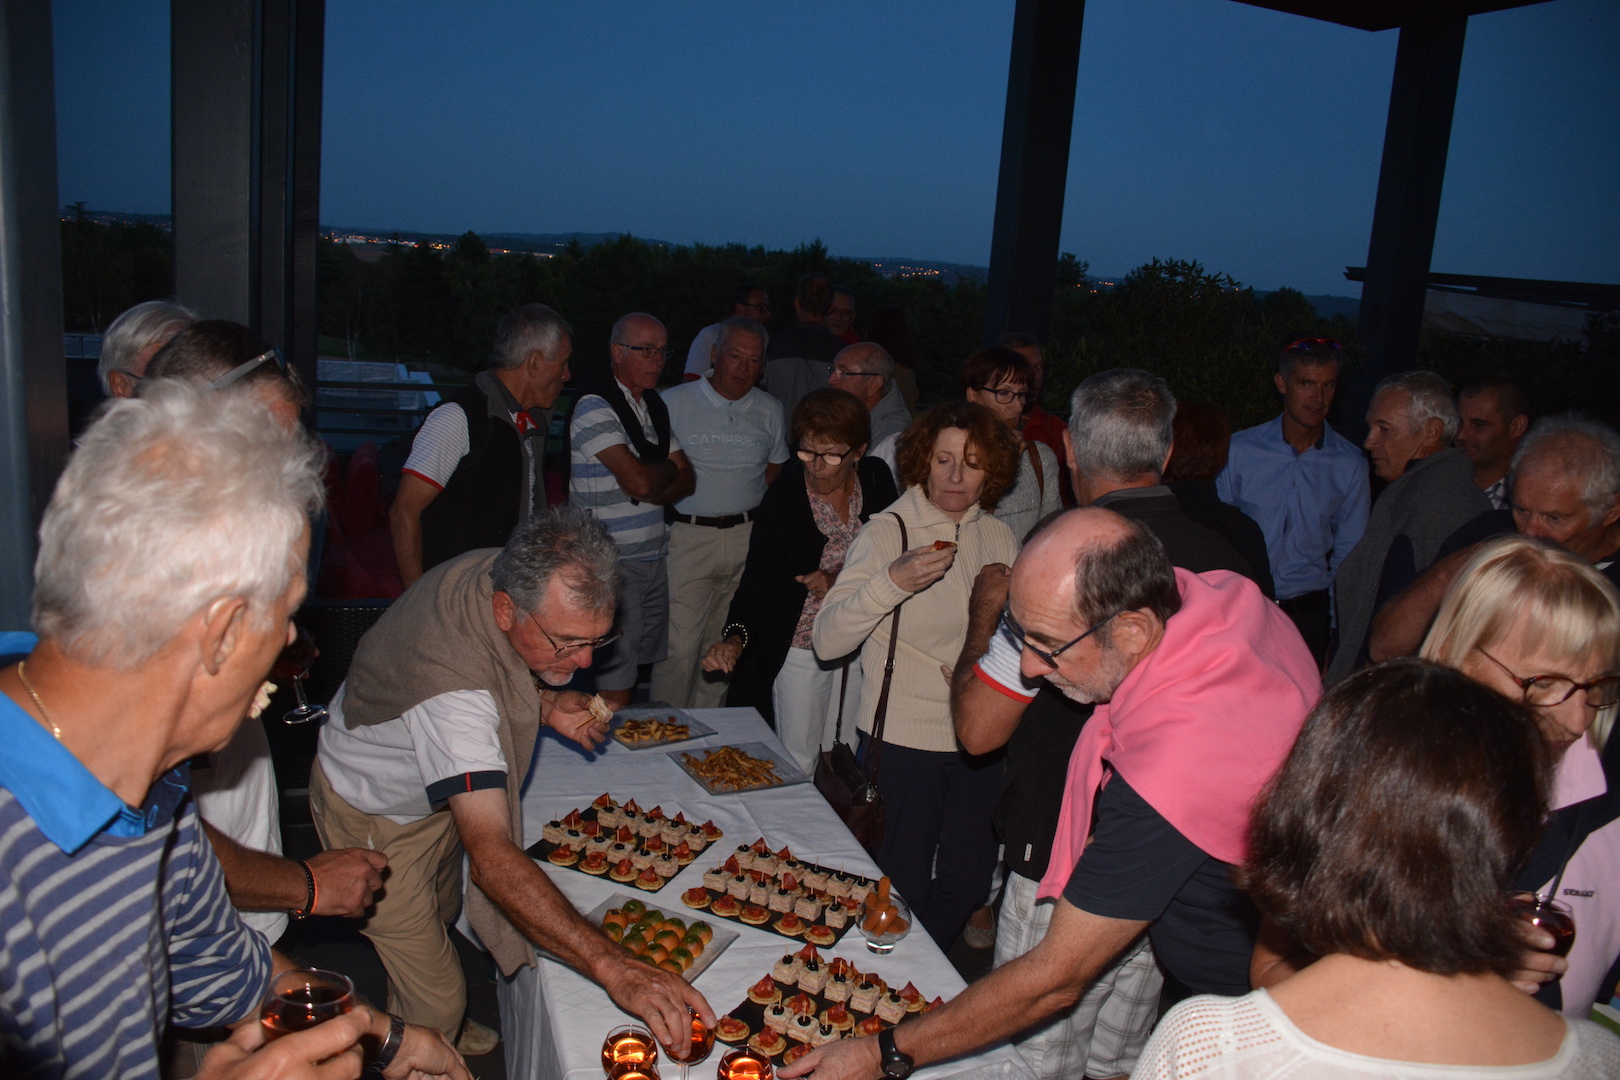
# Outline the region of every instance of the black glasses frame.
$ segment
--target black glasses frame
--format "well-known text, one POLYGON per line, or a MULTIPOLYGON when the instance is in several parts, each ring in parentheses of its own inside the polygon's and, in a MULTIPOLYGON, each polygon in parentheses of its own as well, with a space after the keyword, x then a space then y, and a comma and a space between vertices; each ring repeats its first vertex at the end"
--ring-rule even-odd
POLYGON ((1117 612, 1097 622, 1076 638, 1050 651, 1044 650, 1030 643, 1025 632, 1012 615, 1009 607, 1004 607, 1001 618, 1002 623, 1017 640, 1022 648, 1032 653, 1052 670, 1058 669, 1058 656, 1079 644, 1098 630, 1118 614, 1117 612))

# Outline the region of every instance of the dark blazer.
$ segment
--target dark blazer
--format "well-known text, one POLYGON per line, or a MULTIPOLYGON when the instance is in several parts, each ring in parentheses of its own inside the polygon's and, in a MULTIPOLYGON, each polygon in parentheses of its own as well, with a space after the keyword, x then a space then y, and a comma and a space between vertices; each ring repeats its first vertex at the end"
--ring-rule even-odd
MULTIPOLYGON (((726 704, 731 707, 752 706, 774 727, 771 689, 785 659, 809 590, 794 578, 818 570, 827 538, 815 526, 801 461, 791 457, 762 499, 755 521, 746 566, 727 615, 727 625, 738 624, 746 628, 748 642, 732 675, 726 704)), ((867 455, 855 467, 862 494, 862 523, 883 510, 899 496, 891 473, 881 460, 867 455)))
POLYGON ((1219 500, 1215 481, 1182 480, 1168 483, 1186 517, 1222 535, 1253 570, 1253 578, 1268 598, 1275 599, 1274 587, 1264 533, 1257 522, 1237 507, 1219 500))

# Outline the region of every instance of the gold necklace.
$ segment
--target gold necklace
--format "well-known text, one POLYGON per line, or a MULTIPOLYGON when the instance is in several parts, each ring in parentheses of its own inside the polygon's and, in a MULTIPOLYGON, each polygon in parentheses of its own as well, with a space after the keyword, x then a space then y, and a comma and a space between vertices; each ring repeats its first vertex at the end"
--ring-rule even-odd
POLYGON ((38 694, 26 676, 25 671, 26 660, 18 663, 18 675, 20 680, 57 741, 61 742, 62 734, 60 729, 44 705, 38 694))

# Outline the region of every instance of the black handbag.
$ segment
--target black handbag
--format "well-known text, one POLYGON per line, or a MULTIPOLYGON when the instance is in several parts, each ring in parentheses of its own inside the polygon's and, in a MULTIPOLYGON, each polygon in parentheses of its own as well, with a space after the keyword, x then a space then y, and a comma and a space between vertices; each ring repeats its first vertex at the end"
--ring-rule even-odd
MULTIPOLYGON (((868 852, 875 852, 884 839, 884 805, 877 783, 881 754, 883 730, 890 693, 897 644, 900 609, 897 605, 892 615, 890 639, 881 688, 869 743, 870 767, 863 770, 850 744, 842 740, 842 724, 848 677, 848 659, 841 673, 838 712, 833 746, 819 754, 814 779, 816 788, 868 852)), ((908 548, 905 523, 895 514, 900 529, 902 553, 908 548)))

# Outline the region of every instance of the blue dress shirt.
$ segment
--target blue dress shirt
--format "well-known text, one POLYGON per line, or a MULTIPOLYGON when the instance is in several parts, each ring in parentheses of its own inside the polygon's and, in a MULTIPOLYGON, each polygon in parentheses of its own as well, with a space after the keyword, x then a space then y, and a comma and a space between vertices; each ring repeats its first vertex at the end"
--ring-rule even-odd
POLYGON ((1369 515, 1370 497, 1367 461, 1359 449, 1326 425, 1318 445, 1300 454, 1283 438, 1281 415, 1271 421, 1237 433, 1232 437, 1228 463, 1217 479, 1219 497, 1242 510, 1259 524, 1265 536, 1277 598, 1287 599, 1330 587, 1339 565, 1362 537, 1369 515))

